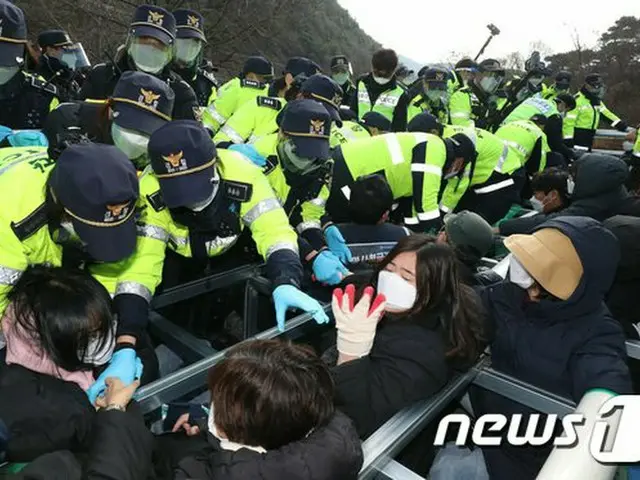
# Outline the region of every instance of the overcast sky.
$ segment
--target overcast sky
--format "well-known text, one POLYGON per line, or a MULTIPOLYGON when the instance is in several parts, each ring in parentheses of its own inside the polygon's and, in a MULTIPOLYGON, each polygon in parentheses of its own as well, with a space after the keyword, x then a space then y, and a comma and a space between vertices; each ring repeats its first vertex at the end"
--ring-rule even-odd
POLYGON ((493 23, 502 31, 493 41, 485 53, 489 57, 500 57, 517 50, 527 56, 531 53, 531 42, 544 41, 555 53, 573 49, 574 28, 578 33, 583 44, 594 47, 600 34, 623 15, 640 15, 640 0, 615 0, 591 3, 580 0, 521 2, 510 0, 454 0, 443 2, 435 2, 427 0, 337 0, 359 23, 364 30, 382 44, 422 64, 449 60, 452 51, 475 56, 489 34, 486 24, 493 23))

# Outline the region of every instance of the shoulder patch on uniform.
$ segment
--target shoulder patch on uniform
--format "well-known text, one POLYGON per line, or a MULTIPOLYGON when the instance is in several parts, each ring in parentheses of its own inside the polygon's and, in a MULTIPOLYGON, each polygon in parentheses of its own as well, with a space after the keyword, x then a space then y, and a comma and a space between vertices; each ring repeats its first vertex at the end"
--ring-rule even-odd
POLYGON ((18 239, 22 242, 29 238, 48 223, 48 219, 46 203, 43 203, 35 210, 25 218, 18 222, 11 222, 11 228, 18 239))
POLYGON ((282 104, 280 100, 271 97, 263 96, 258 96, 256 100, 257 100, 257 105, 259 106, 271 108, 278 111, 282 109, 282 104))
POLYGON ((56 86, 45 81, 35 76, 30 76, 29 80, 29 84, 34 88, 56 95, 59 93, 56 86))
POLYGON ((160 212, 166 208, 166 205, 162 197, 161 191, 159 190, 152 194, 146 196, 149 203, 156 212, 160 212))
POLYGON ((202 76, 212 83, 212 84, 217 85, 217 80, 213 74, 213 73, 203 69, 201 69, 200 74, 201 72, 202 76))
POLYGON ((253 185, 241 182, 225 180, 224 179, 223 184, 227 197, 233 200, 244 202, 251 200, 253 185))
POLYGON ((262 89, 266 86, 262 83, 257 81, 246 79, 242 79, 241 81, 241 85, 242 87, 246 87, 258 89, 262 89))
POLYGON ((266 175, 270 174, 277 166, 279 162, 277 155, 272 155, 267 157, 267 161, 263 168, 262 169, 263 174, 266 175))

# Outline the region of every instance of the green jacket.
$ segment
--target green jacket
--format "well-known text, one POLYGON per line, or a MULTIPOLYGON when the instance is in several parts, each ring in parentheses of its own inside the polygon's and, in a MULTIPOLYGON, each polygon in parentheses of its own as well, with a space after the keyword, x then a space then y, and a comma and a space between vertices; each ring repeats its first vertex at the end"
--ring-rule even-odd
POLYGON ((357 84, 358 106, 359 121, 363 118, 364 114, 370 111, 375 111, 385 116, 388 120, 393 121, 394 111, 399 102, 401 96, 404 94, 405 90, 399 85, 391 91, 387 91, 381 94, 372 106, 368 91, 364 83, 361 79, 357 84))
POLYGON ((214 137, 214 142, 217 144, 225 142, 230 142, 235 144, 246 143, 253 143, 263 136, 271 134, 278 131, 278 126, 276 120, 278 113, 283 109, 287 102, 282 98, 268 97, 260 95, 255 98, 255 101, 248 101, 237 110, 214 137))
POLYGON ((546 161, 547 155, 550 150, 548 144, 546 134, 536 124, 529 120, 519 120, 503 125, 496 131, 495 135, 507 143, 511 149, 513 149, 519 158, 521 167, 523 167, 530 161, 536 162, 537 166, 536 171, 543 171, 546 167, 546 161))
POLYGON ((331 130, 330 143, 331 148, 353 141, 370 138, 371 136, 367 129, 362 126, 358 123, 353 121, 343 121, 342 127, 339 127, 334 123, 331 130))
POLYGON ((582 90, 575 95, 576 103, 576 108, 568 112, 563 125, 563 135, 566 140, 572 140, 576 149, 585 150, 590 150, 592 146, 595 133, 600 123, 601 115, 607 119, 614 128, 621 122, 620 118, 610 111, 602 101, 597 102, 590 99, 582 90))
POLYGON ((268 95, 268 86, 262 83, 251 80, 236 77, 229 81, 218 90, 216 99, 204 110, 202 121, 205 126, 216 132, 224 125, 239 108, 247 102, 254 99, 259 95, 268 95))

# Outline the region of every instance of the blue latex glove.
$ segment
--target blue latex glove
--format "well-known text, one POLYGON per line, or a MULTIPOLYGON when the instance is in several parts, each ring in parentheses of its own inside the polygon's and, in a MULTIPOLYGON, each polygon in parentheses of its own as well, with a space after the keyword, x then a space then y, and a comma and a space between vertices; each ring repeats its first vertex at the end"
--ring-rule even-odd
POLYGON ((345 241, 340 231, 337 226, 333 225, 326 229, 324 233, 326 242, 330 250, 343 264, 349 264, 352 260, 352 254, 345 241))
POLYGON ((0 125, 0 141, 4 140, 7 136, 13 133, 13 130, 10 128, 3 125, 0 125))
POLYGON ((246 157, 256 165, 260 167, 264 167, 267 162, 266 158, 259 153, 252 144, 235 144, 228 147, 229 150, 235 151, 242 154, 246 157))
POLYGON ((40 130, 21 130, 20 131, 16 131, 9 135, 7 137, 8 142, 14 147, 42 146, 47 148, 48 144, 48 139, 40 130))
POLYGON ((92 405, 94 405, 98 397, 103 394, 106 389, 105 380, 110 377, 115 377, 120 379, 125 386, 130 384, 136 379, 140 378, 142 374, 143 368, 142 361, 138 358, 135 350, 131 348, 125 348, 114 353, 108 366, 91 387, 86 392, 92 405))
POLYGON ((284 331, 285 321, 285 314, 288 309, 296 308, 312 315, 316 322, 320 324, 329 322, 329 319, 319 302, 301 291, 297 288, 291 285, 281 285, 274 290, 272 295, 274 300, 276 313, 277 324, 279 331, 284 331))
POLYGON ((318 254, 314 260, 312 265, 314 276, 318 282, 330 285, 338 285, 349 272, 347 269, 333 253, 329 251, 323 251, 318 254))

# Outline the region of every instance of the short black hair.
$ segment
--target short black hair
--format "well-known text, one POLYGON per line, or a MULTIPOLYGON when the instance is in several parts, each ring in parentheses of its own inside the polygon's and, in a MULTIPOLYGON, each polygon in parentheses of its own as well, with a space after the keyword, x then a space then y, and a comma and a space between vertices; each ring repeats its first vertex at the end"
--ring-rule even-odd
POLYGON ((376 174, 359 177, 351 187, 351 191, 349 205, 349 213, 351 220, 355 223, 363 225, 374 225, 378 223, 386 212, 390 211, 392 207, 394 198, 390 186, 382 175, 376 174))
POLYGON ((98 348, 103 348, 114 332, 114 322, 111 297, 105 288, 87 272, 74 269, 37 265, 28 268, 7 294, 7 299, 17 326, 36 343, 55 365, 66 371, 88 370, 95 366, 82 362, 91 342, 94 338, 100 338, 102 343, 98 348))
POLYGON ((387 72, 391 72, 395 71, 398 65, 399 60, 397 55, 395 51, 391 49, 380 49, 373 54, 372 59, 372 65, 373 69, 387 72))
POLYGON ((564 203, 568 202, 569 196, 567 182, 570 174, 566 171, 556 167, 551 167, 535 174, 531 181, 531 188, 533 192, 541 191, 546 194, 554 190, 558 192, 564 203))

